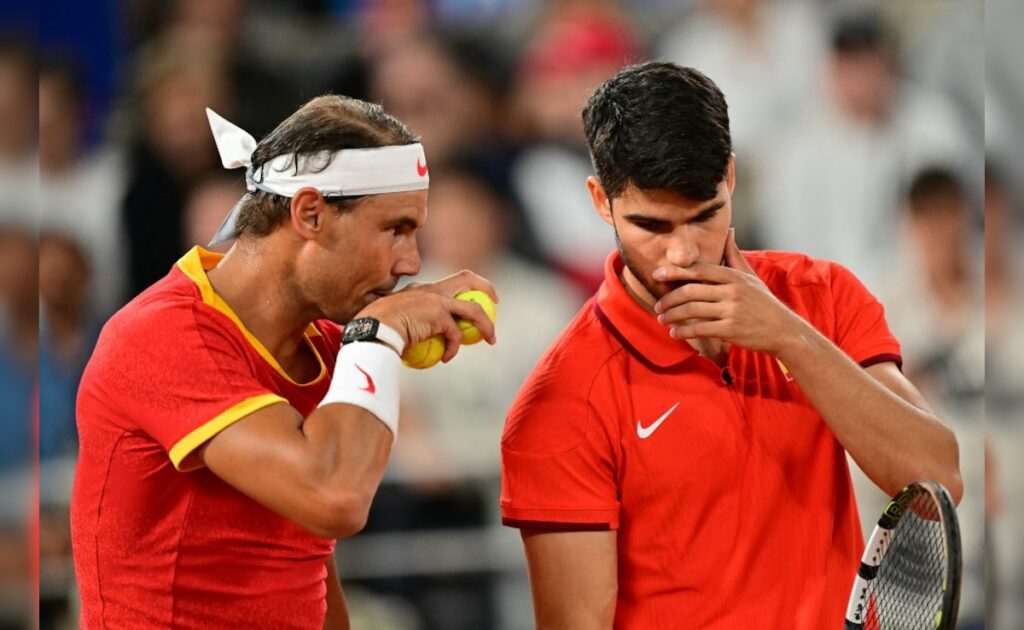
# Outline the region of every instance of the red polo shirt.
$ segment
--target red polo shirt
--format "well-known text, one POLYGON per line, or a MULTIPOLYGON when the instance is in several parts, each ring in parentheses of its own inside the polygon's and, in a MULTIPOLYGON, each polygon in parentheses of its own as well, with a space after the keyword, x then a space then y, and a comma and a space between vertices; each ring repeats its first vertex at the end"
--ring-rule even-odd
MULTIPOLYGON (((615 628, 746 630, 751 627, 814 630, 840 626, 863 542, 844 449, 778 360, 764 354, 732 346, 724 369, 697 354, 688 343, 676 340, 628 294, 620 279, 623 263, 616 252, 606 262, 604 283, 537 365, 509 412, 502 442, 502 512, 506 525, 546 529, 617 529, 618 580, 615 628)), ((882 307, 849 271, 833 263, 784 252, 745 252, 745 257, 773 293, 861 365, 900 360, 898 343, 886 326, 882 307)))
POLYGON ((168 274, 113 316, 104 328, 81 382, 77 407, 80 451, 71 505, 73 554, 82 603, 81 628, 321 628, 326 608, 325 561, 335 542, 316 536, 237 491, 190 457, 195 449, 224 428, 264 406, 287 401, 305 417, 314 410, 327 389, 340 337, 339 328, 328 322, 318 322, 306 331, 306 342, 321 362, 320 374, 308 383, 295 383, 213 290, 205 274, 221 257, 195 247, 168 274))

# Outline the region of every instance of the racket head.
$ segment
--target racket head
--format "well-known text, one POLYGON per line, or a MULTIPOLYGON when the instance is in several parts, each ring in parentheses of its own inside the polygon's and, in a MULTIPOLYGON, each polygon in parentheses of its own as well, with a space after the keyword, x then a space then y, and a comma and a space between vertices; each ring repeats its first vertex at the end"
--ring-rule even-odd
POLYGON ((954 629, 957 620, 962 569, 962 556, 959 526, 954 503, 948 492, 940 483, 933 481, 919 481, 908 486, 895 496, 885 508, 866 547, 851 594, 844 627, 848 630, 898 630, 916 628, 954 629))

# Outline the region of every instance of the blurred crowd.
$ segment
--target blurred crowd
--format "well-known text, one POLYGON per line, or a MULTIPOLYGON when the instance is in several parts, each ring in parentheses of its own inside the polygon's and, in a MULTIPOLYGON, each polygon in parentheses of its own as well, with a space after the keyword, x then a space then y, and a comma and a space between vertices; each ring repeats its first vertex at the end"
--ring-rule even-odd
MULTIPOLYGON (((1024 360, 1020 331, 1019 265, 1011 240, 1020 230, 1021 182, 1013 112, 1024 99, 1024 81, 1013 62, 1020 3, 988 3, 988 34, 983 1, 614 0, 108 0, 74 4, 41 25, 39 50, 12 36, 0 42, 0 416, 5 425, 0 445, 0 528, 10 532, 26 523, 33 441, 39 452, 39 590, 42 627, 74 628, 76 600, 66 514, 77 450, 74 410, 78 379, 105 318, 165 273, 191 245, 205 245, 245 187, 239 172, 222 171, 203 108, 210 107, 259 138, 311 97, 331 91, 381 103, 422 138, 431 168, 430 215, 419 240, 427 279, 468 267, 493 280, 501 295, 496 348, 466 348, 451 365, 404 375, 403 434, 363 535, 339 544, 337 557, 358 628, 527 628, 533 623, 518 535, 497 523, 498 447, 506 407, 538 357, 599 283, 614 235, 592 210, 583 180, 592 172, 579 115, 589 91, 626 64, 656 57, 699 68, 721 86, 729 105, 737 167, 734 219, 740 247, 796 250, 841 262, 855 272, 886 306, 890 325, 904 346, 904 370, 959 436, 966 491, 960 513, 966 547, 962 628, 1024 628, 1024 546, 1011 523, 1024 523, 1020 373, 1024 360)), ((0 578, 32 571, 21 546, 0 535, 0 578)), ((885 499, 855 470, 863 520, 869 529, 885 499)), ((23 600, 0 584, 0 628, 23 600)))

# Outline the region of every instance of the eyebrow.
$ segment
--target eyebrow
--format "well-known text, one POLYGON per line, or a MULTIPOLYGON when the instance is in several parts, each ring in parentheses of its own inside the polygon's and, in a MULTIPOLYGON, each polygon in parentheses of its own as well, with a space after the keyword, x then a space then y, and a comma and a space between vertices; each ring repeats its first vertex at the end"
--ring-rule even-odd
POLYGON ((420 226, 419 222, 415 219, 408 216, 404 216, 391 220, 387 222, 388 227, 401 227, 415 230, 419 228, 420 226))
MULTIPOLYGON (((655 225, 661 225, 671 223, 671 221, 667 219, 653 217, 640 213, 633 212, 622 215, 625 220, 647 223, 655 225)), ((690 221, 698 220, 708 215, 721 209, 725 205, 725 201, 720 200, 714 202, 700 210, 687 220, 690 221)))

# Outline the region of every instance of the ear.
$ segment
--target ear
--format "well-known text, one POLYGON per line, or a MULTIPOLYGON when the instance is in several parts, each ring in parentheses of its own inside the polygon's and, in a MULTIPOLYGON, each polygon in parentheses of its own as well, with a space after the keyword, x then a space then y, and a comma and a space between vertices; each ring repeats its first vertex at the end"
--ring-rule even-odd
POLYGON ((614 223, 610 203, 605 191, 597 178, 593 176, 589 176, 586 181, 588 190, 595 210, 602 220, 614 227, 614 223))
POLYGON ((727 185, 730 197, 733 193, 735 182, 735 154, 733 153, 730 157, 727 170, 727 185))
POLYGON ((322 231, 324 224, 324 214, 329 208, 318 191, 312 188, 302 188, 292 197, 290 205, 290 225, 301 238, 308 240, 316 239, 322 231))

